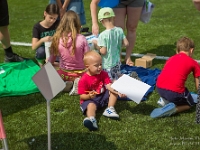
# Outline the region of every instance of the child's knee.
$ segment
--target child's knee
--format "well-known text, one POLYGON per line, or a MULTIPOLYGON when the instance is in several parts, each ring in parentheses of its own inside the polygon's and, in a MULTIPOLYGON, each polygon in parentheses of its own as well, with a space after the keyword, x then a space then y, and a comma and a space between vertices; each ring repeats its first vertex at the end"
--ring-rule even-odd
POLYGON ((96 108, 96 104, 94 103, 89 103, 87 106, 87 110, 97 109, 96 108))

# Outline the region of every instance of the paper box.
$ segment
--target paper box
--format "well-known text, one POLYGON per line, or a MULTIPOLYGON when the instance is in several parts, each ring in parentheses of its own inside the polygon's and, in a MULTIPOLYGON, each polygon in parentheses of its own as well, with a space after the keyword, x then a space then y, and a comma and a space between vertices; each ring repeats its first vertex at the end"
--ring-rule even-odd
POLYGON ((153 60, 156 56, 156 54, 148 53, 141 58, 135 59, 135 66, 141 67, 148 68, 152 66, 152 62, 153 60))

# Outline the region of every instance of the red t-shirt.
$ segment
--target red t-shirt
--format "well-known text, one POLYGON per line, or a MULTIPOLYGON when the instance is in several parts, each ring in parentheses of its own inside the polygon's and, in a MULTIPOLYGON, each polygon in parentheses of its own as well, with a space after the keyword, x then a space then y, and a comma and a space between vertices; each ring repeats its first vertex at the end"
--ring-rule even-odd
POLYGON ((193 75, 195 78, 200 76, 200 67, 198 63, 193 59, 187 55, 183 53, 178 53, 180 54, 177 54, 168 59, 165 65, 157 79, 157 81, 156 85, 158 88, 162 88, 164 89, 173 91, 179 93, 183 93, 185 90, 185 83, 189 74, 193 71, 193 75))
MULTIPOLYGON (((79 81, 78 86, 78 94, 89 94, 85 91, 95 91, 100 94, 101 93, 105 92, 106 89, 105 86, 106 85, 111 83, 111 81, 107 73, 108 72, 103 71, 102 70, 100 74, 98 74, 91 76, 86 73, 83 75, 79 81)), ((82 104, 84 100, 81 100, 80 98, 80 104, 82 104)))

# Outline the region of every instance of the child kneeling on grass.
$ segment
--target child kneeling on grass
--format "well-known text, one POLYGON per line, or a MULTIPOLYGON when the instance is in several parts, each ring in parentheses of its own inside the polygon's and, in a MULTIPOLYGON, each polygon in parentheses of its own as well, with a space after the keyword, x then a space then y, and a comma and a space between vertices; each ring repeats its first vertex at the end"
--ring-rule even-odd
POLYGON ((154 109, 150 115, 153 118, 169 116, 189 109, 197 103, 198 102, 195 102, 187 88, 185 87, 185 83, 189 74, 192 72, 195 80, 196 89, 198 89, 200 73, 200 67, 198 63, 192 58, 192 56, 194 52, 194 42, 190 39, 186 37, 183 37, 177 41, 177 54, 168 59, 157 80, 156 86, 158 92, 161 97, 160 99, 163 103, 163 107, 154 109))
POLYGON ((104 116, 114 119, 119 119, 119 116, 115 110, 114 107, 116 103, 118 96, 123 97, 125 97, 125 95, 119 93, 113 89, 111 87, 111 83, 112 83, 108 75, 108 73, 102 70, 102 59, 100 55, 95 51, 88 51, 84 56, 84 63, 86 68, 86 72, 81 78, 79 81, 78 86, 78 93, 80 96, 80 103, 83 114, 87 116, 83 121, 84 126, 90 130, 91 131, 97 130, 98 129, 97 122, 95 118, 96 110, 103 107, 108 106, 103 113, 104 116))

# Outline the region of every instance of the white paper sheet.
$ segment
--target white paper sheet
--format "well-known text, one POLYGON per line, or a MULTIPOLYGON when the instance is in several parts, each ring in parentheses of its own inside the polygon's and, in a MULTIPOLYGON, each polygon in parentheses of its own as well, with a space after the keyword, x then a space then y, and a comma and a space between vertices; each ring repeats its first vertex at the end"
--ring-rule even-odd
POLYGON ((121 93, 126 95, 129 98, 134 101, 138 104, 139 104, 145 94, 151 86, 141 81, 135 79, 125 74, 123 75, 111 85, 112 88, 121 93))

